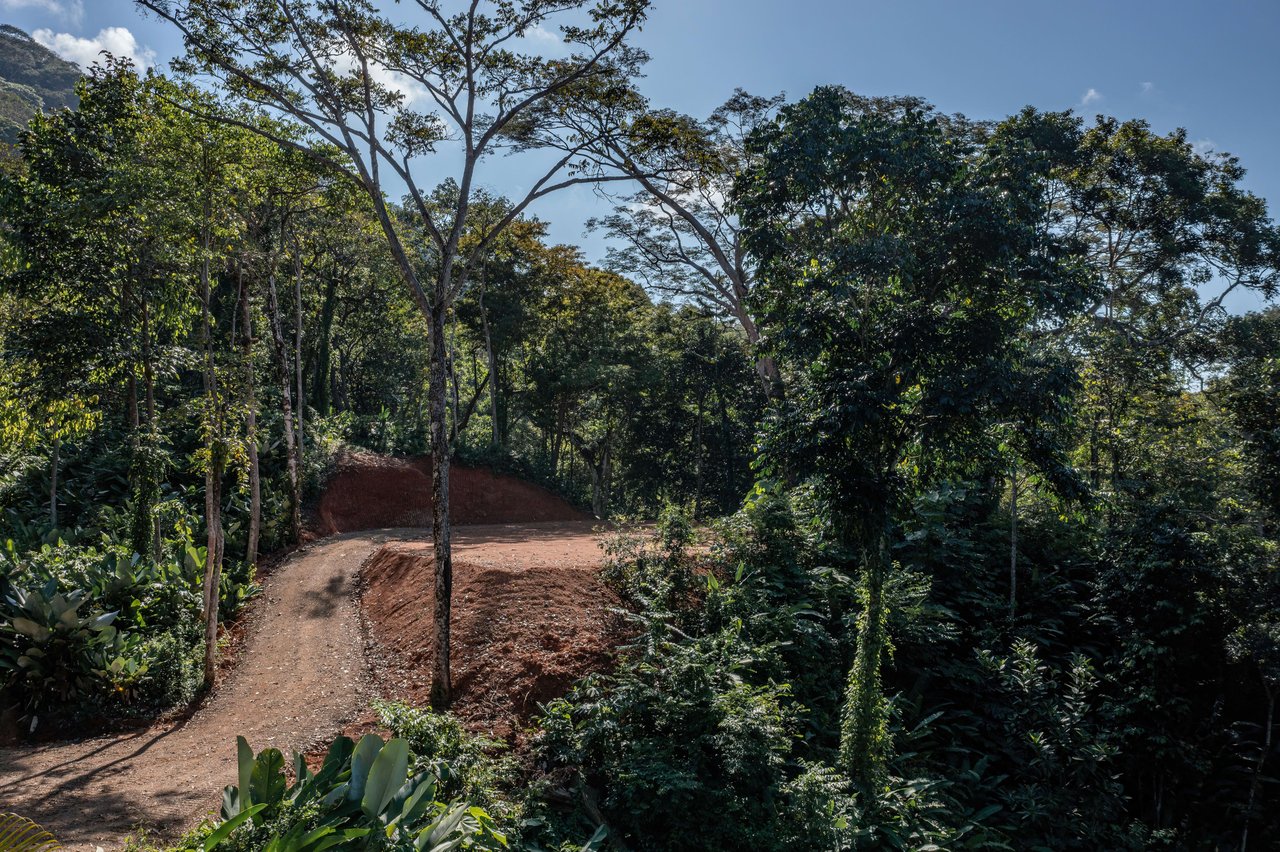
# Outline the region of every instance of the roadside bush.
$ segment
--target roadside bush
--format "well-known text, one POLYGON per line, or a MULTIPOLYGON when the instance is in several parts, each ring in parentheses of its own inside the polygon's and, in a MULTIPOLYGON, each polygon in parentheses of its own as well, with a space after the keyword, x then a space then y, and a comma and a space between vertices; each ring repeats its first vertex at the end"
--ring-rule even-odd
POLYGON ((782 684, 751 685, 744 676, 756 654, 732 630, 693 640, 682 639, 662 622, 653 621, 642 637, 625 651, 623 661, 615 674, 591 676, 579 683, 567 697, 548 705, 542 724, 539 752, 552 765, 572 768, 591 799, 599 791, 601 808, 626 842, 642 849, 697 850, 712 848, 774 848, 769 835, 776 812, 783 765, 796 733, 796 719, 787 702, 788 688, 782 684))
POLYGON ((287 783, 284 758, 278 749, 266 749, 255 756, 243 737, 237 739, 239 784, 226 787, 219 819, 185 838, 180 849, 221 850, 228 852, 313 852, 336 847, 346 850, 385 849, 447 850, 452 849, 503 850, 508 843, 485 811, 464 802, 452 802, 440 794, 446 783, 430 769, 420 771, 405 739, 384 740, 370 733, 357 744, 344 736, 334 740, 319 771, 313 774, 299 754, 293 760, 294 783, 287 783))
POLYGON ((50 580, 38 587, 28 588, 12 583, 3 603, 3 612, 0 616, 0 684, 6 692, 13 693, 34 730, 42 712, 54 702, 82 701, 103 692, 110 680, 108 669, 120 644, 120 638, 112 623, 117 615, 90 608, 82 590, 59 593, 55 580, 50 580))
MULTIPOLYGON (((0 549, 0 701, 7 707, 16 706, 32 731, 51 711, 68 718, 90 710, 95 715, 114 705, 130 714, 149 713, 191 702, 200 684, 200 586, 204 557, 203 549, 185 545, 180 557, 159 562, 145 559, 104 537, 100 546, 72 545, 53 533, 23 551, 10 539, 0 549)), ((257 591, 250 566, 229 565, 223 577, 221 612, 229 618, 257 591)))
POLYGON ((441 797, 463 799, 486 810, 505 831, 516 831, 523 807, 516 794, 518 768, 515 759, 506 753, 507 744, 468 733, 457 718, 451 715, 389 702, 373 702, 380 721, 396 736, 408 742, 419 771, 429 771, 439 780, 441 797))

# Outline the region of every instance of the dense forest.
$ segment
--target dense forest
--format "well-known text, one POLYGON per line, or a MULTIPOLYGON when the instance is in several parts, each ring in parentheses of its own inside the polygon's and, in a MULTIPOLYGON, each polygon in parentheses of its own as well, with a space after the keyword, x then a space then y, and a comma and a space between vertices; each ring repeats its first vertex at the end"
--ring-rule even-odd
MULTIPOLYGON (((259 617, 260 567, 309 538, 315 503, 346 450, 431 459, 435 638, 429 708, 377 703, 379 734, 332 739, 313 764, 241 741, 221 810, 182 837, 138 837, 132 849, 925 850, 1280 849, 1280 306, 1242 315, 1226 310, 1231 294, 1251 290, 1272 306, 1280 288, 1280 232, 1236 161, 1138 121, 1027 109, 995 121, 972 120, 913 97, 867 97, 833 84, 792 99, 736 91, 704 118, 647 101, 636 87, 647 57, 631 43, 650 11, 646 0, 372 4, 357 0, 139 0, 186 45, 170 76, 106 56, 73 85, 52 77, 0 167, 0 737, 48 742, 142 723, 200 704, 225 669, 238 622, 259 617), (626 627, 609 664, 542 704, 527 733, 507 744, 452 717, 450 468, 484 467, 538 484, 614 528, 601 577, 622 603, 626 627), (590 223, 612 246, 600 265, 550 238, 535 203, 572 186, 595 186, 615 209, 590 223), (487 168, 502 155, 529 163, 524 187, 492 186, 487 168), (546 58, 525 37, 537 27, 560 33, 569 55, 546 58)), ((36 92, 36 82, 0 82, 0 99, 36 92)))

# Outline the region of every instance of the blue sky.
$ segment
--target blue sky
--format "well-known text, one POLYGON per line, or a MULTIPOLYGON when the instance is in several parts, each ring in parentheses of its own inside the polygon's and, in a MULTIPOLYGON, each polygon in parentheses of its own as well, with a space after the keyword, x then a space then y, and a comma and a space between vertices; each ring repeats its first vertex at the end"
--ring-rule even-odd
MULTIPOLYGON (((943 110, 985 119, 1001 118, 1025 105, 1147 119, 1159 132, 1185 126, 1192 141, 1237 155, 1248 171, 1245 186, 1280 208, 1280 110, 1275 99, 1280 86, 1280 3, 1273 0, 1086 0, 671 0, 658 0, 639 42, 653 55, 642 87, 654 103, 703 116, 740 86, 760 95, 785 91, 793 99, 824 83, 839 83, 866 95, 909 94, 925 97, 943 110)), ((0 20, 35 32, 69 56, 91 55, 98 42, 163 65, 180 46, 169 28, 137 12, 131 0, 0 0, 0 20)), ((600 236, 582 234, 582 221, 607 209, 589 189, 577 189, 542 202, 534 211, 551 223, 554 240, 583 245, 592 260, 604 253, 600 236)), ((491 188, 512 193, 522 177, 514 165, 496 163, 490 172, 491 188)), ((1237 310, 1259 307, 1261 300, 1247 295, 1233 305, 1237 310)))

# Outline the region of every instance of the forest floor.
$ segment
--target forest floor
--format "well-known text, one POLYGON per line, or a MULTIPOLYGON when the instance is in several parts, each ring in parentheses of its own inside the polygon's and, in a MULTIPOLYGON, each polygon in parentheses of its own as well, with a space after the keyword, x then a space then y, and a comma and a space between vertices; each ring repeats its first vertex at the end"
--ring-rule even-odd
MULTIPOLYGON (((248 614, 247 630, 238 662, 188 719, 137 731, 83 740, 0 749, 0 811, 14 811, 44 824, 69 849, 117 848, 140 822, 170 838, 217 808, 222 786, 235 781, 235 736, 244 735, 256 751, 273 745, 285 752, 316 750, 338 733, 371 728, 370 698, 381 697, 422 703, 430 670, 430 534, 418 528, 346 533, 313 543, 290 556, 265 579, 263 592, 248 614)), ((603 557, 590 521, 456 527, 453 627, 456 710, 471 727, 514 740, 537 703, 563 693, 573 679, 604 665, 618 636, 614 599, 598 580, 603 557)))

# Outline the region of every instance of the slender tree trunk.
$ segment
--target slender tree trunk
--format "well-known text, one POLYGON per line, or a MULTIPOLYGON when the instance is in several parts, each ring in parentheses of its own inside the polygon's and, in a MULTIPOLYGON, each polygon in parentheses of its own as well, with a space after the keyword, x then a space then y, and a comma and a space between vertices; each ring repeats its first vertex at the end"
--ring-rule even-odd
POLYGON ((140 426, 140 420, 138 403, 137 380, 131 365, 130 371, 126 379, 126 424, 131 433, 136 433, 140 426))
POLYGON ((302 267, 300 253, 295 242, 294 277, 295 319, 296 323, 294 344, 295 354, 294 360, 295 364, 297 393, 297 448, 298 462, 300 466, 305 453, 305 440, 304 417, 305 406, 303 356, 303 318, 301 282, 302 276, 302 267))
POLYGON ((720 417, 726 467, 726 478, 729 488, 729 492, 735 499, 739 496, 736 484, 736 454, 732 438, 732 430, 725 400, 722 391, 716 390, 718 412, 720 417))
POLYGON ((1090 478, 1092 486, 1095 491, 1100 487, 1099 433, 1100 427, 1100 414, 1095 410, 1092 420, 1089 442, 1090 470, 1090 478))
POLYGON ((432 462, 432 523, 435 570, 434 605, 435 656, 430 699, 431 705, 437 709, 447 709, 452 699, 450 630, 452 581, 451 534, 449 519, 449 478, 451 455, 447 430, 448 381, 446 373, 447 347, 445 323, 446 307, 437 302, 430 318, 430 333, 431 359, 428 386, 428 399, 432 462))
POLYGON ((60 437, 53 437, 51 453, 51 465, 49 501, 50 528, 57 529, 59 521, 58 514, 58 500, 57 496, 60 456, 60 449, 61 441, 60 437))
POLYGON ((693 439, 693 450, 695 462, 695 486, 693 502, 693 513, 695 519, 701 516, 701 499, 704 479, 703 468, 703 429, 705 392, 700 385, 698 396, 696 422, 693 439))
POLYGON ((221 514, 221 487, 224 462, 222 444, 219 392, 213 352, 209 260, 212 238, 209 226, 210 212, 206 202, 203 247, 205 255, 200 268, 200 294, 202 309, 201 337, 205 356, 204 379, 206 429, 205 448, 208 454, 205 476, 206 559, 203 587, 203 601, 205 634, 203 683, 206 688, 214 684, 217 662, 217 636, 219 617, 222 527, 221 514))
POLYGON ((461 430, 460 421, 460 394, 458 374, 456 366, 457 356, 457 351, 453 344, 452 338, 456 335, 456 322, 450 324, 451 338, 448 349, 448 374, 450 382, 451 395, 450 400, 452 420, 451 434, 451 442, 461 430))
POLYGON ((490 327, 484 302, 483 281, 479 299, 479 303, 489 379, 489 397, 491 421, 491 443, 496 448, 503 447, 503 441, 498 402, 498 384, 497 365, 490 327))
POLYGON ((601 475, 603 487, 601 510, 601 520, 607 520, 611 504, 612 484, 612 462, 611 443, 607 443, 602 450, 601 475))
MULTIPOLYGON (((131 351, 126 379, 126 425, 135 441, 140 424, 136 370, 137 366, 131 351)), ((127 328, 133 328, 129 317, 133 302, 132 287, 129 282, 130 278, 126 276, 126 281, 121 294, 121 317, 127 328)))
POLYGON ((290 492, 291 532, 294 543, 301 540, 301 513, 300 470, 298 447, 295 435, 290 372, 287 347, 283 332, 274 269, 268 273, 268 312, 276 358, 277 376, 281 391, 281 406, 290 492))
POLYGON ((598 519, 604 519, 605 508, 604 491, 604 476, 600 465, 595 464, 591 458, 583 457, 592 479, 592 513, 598 519))
POLYGON ((551 436, 550 457, 550 466, 553 478, 558 478, 559 473, 562 439, 562 428, 563 414, 562 407, 558 405, 556 411, 555 425, 551 436))
MULTIPOLYGON (((146 423, 149 434, 147 440, 152 444, 150 448, 151 452, 158 452, 156 430, 156 416, 154 344, 151 326, 149 304, 144 297, 141 305, 143 348, 143 361, 145 400, 147 418, 146 423)), ((156 471, 149 468, 155 461, 153 457, 150 461, 146 484, 148 492, 144 495, 139 488, 137 498, 149 501, 144 511, 150 517, 152 561, 157 564, 161 559, 162 541, 160 519, 155 510, 155 501, 159 498, 160 474, 156 471)))
POLYGON ((331 375, 332 371, 332 349, 331 338, 337 299, 338 276, 334 274, 327 280, 318 336, 316 340, 316 369, 314 377, 312 398, 314 407, 321 416, 328 416, 332 411, 331 375))
POLYGON ((217 663, 217 638, 219 619, 221 559, 222 553, 221 486, 223 470, 223 462, 219 442, 214 441, 210 449, 212 454, 205 473, 205 508, 207 532, 206 547, 206 560, 203 589, 203 603, 205 620, 204 667, 203 683, 206 688, 214 685, 217 663))
POLYGON ((1017 587, 1017 563, 1019 496, 1018 468, 1015 463, 1012 475, 1011 484, 1010 507, 1010 557, 1009 580, 1009 612, 1011 618, 1016 614, 1017 587))
POLYGON ((145 298, 141 306, 142 328, 144 388, 146 411, 146 423, 149 428, 154 427, 156 415, 155 380, 153 346, 150 323, 149 306, 145 298))
POLYGON ((467 427, 489 382, 489 376, 487 375, 476 383, 475 391, 467 405, 461 409, 460 413, 456 414, 451 429, 451 445, 456 445, 458 437, 467 427))
POLYGON ((593 515, 599 519, 605 519, 608 512, 610 464, 610 444, 607 438, 598 450, 591 447, 570 430, 568 438, 592 478, 592 493, 591 502, 593 515))
POLYGON ((261 526, 261 492, 260 469, 257 428, 257 406, 254 379, 252 313, 248 290, 243 279, 243 268, 238 274, 240 308, 242 323, 241 349, 244 374, 244 391, 246 442, 249 466, 250 512, 246 548, 246 561, 250 564, 255 564, 257 560, 261 526))

